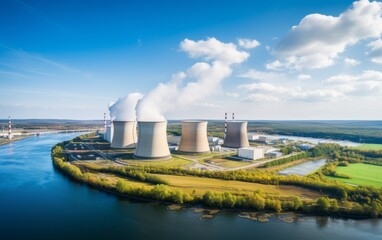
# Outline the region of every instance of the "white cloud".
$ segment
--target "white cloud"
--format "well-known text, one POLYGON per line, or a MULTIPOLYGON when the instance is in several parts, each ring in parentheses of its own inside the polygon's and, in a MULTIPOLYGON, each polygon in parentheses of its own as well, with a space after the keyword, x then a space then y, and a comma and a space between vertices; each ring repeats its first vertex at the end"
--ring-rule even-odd
POLYGON ((382 32, 382 3, 374 1, 370 2, 367 0, 361 0, 353 3, 352 7, 342 13, 338 16, 333 16, 318 14, 311 14, 304 17, 297 26, 293 26, 285 37, 284 36, 274 50, 274 55, 279 58, 274 62, 267 65, 268 69, 281 68, 290 68, 299 70, 306 68, 315 69, 327 67, 334 64, 335 60, 339 54, 343 53, 348 46, 353 45, 363 40, 373 38, 379 38, 382 32))
POLYGON ((254 48, 258 46, 260 46, 260 44, 257 40, 253 39, 238 39, 238 44, 239 46, 244 48, 246 49, 250 49, 254 48))
POLYGON ((280 99, 278 97, 266 94, 256 93, 252 94, 249 94, 244 100, 244 101, 257 102, 279 102, 280 99))
POLYGON ((333 101, 345 97, 343 93, 337 90, 333 89, 322 89, 306 90, 299 87, 288 87, 278 86, 268 83, 254 83, 250 84, 239 85, 239 88, 247 93, 247 97, 243 100, 248 101, 292 101, 315 102, 320 102, 333 101))
POLYGON ((187 39, 183 40, 180 45, 181 50, 185 51, 190 57, 195 58, 203 58, 206 60, 210 61, 212 60, 224 62, 226 64, 231 64, 240 63, 246 60, 249 56, 248 52, 242 51, 238 51, 236 45, 232 43, 225 43, 221 42, 215 38, 209 38, 206 40, 195 41, 187 39))
POLYGON ((345 58, 344 60, 344 64, 348 66, 356 66, 360 64, 360 61, 350 58, 345 58))
POLYGON ((297 76, 298 80, 308 80, 312 78, 311 75, 305 74, 301 74, 297 76))
POLYGON ((281 70, 284 66, 285 65, 278 60, 276 60, 270 63, 266 64, 266 69, 271 70, 281 70))
POLYGON ((382 72, 378 71, 371 70, 367 70, 359 74, 349 75, 351 74, 342 74, 333 76, 325 80, 325 83, 330 85, 333 89, 337 89, 337 90, 349 95, 365 96, 365 97, 377 95, 378 97, 382 92, 382 72))
POLYGON ((375 63, 382 64, 382 40, 380 39, 374 41, 369 43, 368 45, 371 49, 369 55, 370 58, 371 56, 371 61, 375 63))
POLYGON ((269 83, 265 83, 261 82, 262 83, 255 83, 239 85, 239 87, 238 88, 243 90, 246 91, 272 93, 282 94, 283 93, 288 92, 288 89, 283 87, 274 85, 269 83))
POLYGON ((238 93, 234 92, 228 92, 225 94, 229 97, 238 98, 240 95, 238 93))
POLYGON ((267 72, 259 71, 254 69, 250 69, 250 70, 242 74, 238 75, 239 77, 248 78, 256 80, 268 81, 269 80, 280 80, 284 78, 284 74, 273 72, 267 72))

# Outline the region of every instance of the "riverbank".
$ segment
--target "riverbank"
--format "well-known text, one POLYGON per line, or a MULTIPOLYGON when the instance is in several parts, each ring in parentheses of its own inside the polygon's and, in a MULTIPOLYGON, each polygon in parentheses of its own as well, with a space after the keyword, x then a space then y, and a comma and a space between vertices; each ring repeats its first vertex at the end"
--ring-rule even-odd
POLYGON ((356 199, 370 191, 377 193, 378 198, 382 196, 379 190, 371 189, 366 192, 350 186, 326 180, 313 178, 292 176, 278 176, 270 172, 257 170, 243 170, 228 172, 218 172, 194 170, 187 170, 176 167, 144 166, 108 166, 103 164, 99 165, 95 162, 82 161, 66 162, 63 144, 54 147, 52 151, 52 157, 54 165, 63 172, 78 181, 119 196, 169 203, 186 204, 193 204, 222 209, 248 210, 262 212, 292 212, 320 215, 364 218, 381 216, 380 207, 378 199, 372 200, 372 206, 358 203, 356 199))
POLYGON ((15 137, 10 140, 9 139, 1 140, 0 141, 0 146, 3 145, 7 144, 21 140, 25 139, 31 136, 18 136, 20 137, 15 137))

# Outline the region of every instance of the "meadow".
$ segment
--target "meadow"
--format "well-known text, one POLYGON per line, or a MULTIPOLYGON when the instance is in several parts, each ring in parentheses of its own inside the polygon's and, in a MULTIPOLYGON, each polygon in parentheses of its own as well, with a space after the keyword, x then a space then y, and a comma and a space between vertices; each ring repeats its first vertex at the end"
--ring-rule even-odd
POLYGON ((372 164, 355 163, 345 167, 338 166, 336 171, 341 174, 343 174, 351 176, 351 179, 340 178, 334 177, 327 177, 334 180, 336 180, 341 181, 349 184, 360 185, 365 185, 377 187, 382 187, 382 166, 370 165, 372 164))
POLYGON ((354 148, 357 148, 355 149, 368 150, 382 150, 382 144, 363 144, 354 148))

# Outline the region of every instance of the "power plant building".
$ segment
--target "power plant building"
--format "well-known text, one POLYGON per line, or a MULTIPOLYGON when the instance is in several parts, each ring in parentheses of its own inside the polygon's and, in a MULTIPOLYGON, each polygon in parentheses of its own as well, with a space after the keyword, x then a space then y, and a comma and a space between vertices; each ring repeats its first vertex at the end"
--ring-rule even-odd
POLYGON ((138 159, 166 159, 171 157, 167 140, 167 121, 156 122, 152 122, 140 121, 138 123, 138 142, 137 146, 135 150, 134 157, 138 159))
POLYGON ((182 135, 178 151, 188 153, 205 153, 210 151, 208 139, 207 134, 207 121, 183 121, 182 124, 182 135))
POLYGON ((238 156, 244 158, 252 160, 255 160, 264 158, 265 154, 265 149, 260 147, 246 147, 244 148, 239 148, 238 151, 238 156))
POLYGON ((245 121, 229 121, 231 122, 227 122, 227 130, 223 145, 222 144, 223 147, 234 148, 240 148, 249 147, 249 143, 247 133, 247 122, 245 121))
POLYGON ((113 121, 113 126, 114 130, 113 131, 111 144, 111 148, 136 148, 137 138, 136 121, 113 121))

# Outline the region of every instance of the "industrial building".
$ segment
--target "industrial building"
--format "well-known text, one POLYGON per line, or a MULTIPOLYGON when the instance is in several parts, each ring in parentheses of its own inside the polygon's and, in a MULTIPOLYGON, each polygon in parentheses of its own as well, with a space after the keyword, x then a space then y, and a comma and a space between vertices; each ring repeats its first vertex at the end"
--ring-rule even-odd
POLYGON ((135 150, 134 157, 138 159, 165 159, 170 158, 170 153, 168 144, 167 139, 167 121, 156 122, 152 122, 138 121, 138 141, 137 146, 135 150))
POLYGON ((226 135, 224 141, 223 147, 234 148, 240 148, 249 147, 249 143, 247 135, 247 122, 245 121, 229 121, 231 122, 227 122, 227 128, 226 135))
POLYGON ((205 153, 210 151, 207 135, 207 121, 183 121, 182 124, 182 135, 178 150, 178 151, 188 153, 205 153))
POLYGON ((273 151, 271 152, 267 152, 266 155, 270 157, 281 157, 283 154, 281 152, 277 151, 273 151))
POLYGON ((250 133, 249 135, 248 133, 248 140, 250 141, 254 141, 258 139, 259 139, 260 136, 257 134, 250 133))
POLYGON ((136 148, 137 138, 136 121, 113 121, 113 129, 114 127, 111 144, 111 148, 136 148))
POLYGON ((315 146, 312 144, 300 144, 295 147, 299 148, 301 150, 306 151, 312 148, 313 147, 315 146))
POLYGON ((259 136, 257 139, 253 140, 255 142, 265 144, 270 144, 271 141, 272 140, 264 136, 259 136))
POLYGON ((238 156, 244 158, 254 160, 261 159, 265 157, 265 148, 259 147, 246 147, 242 148, 239 148, 238 151, 238 156))

